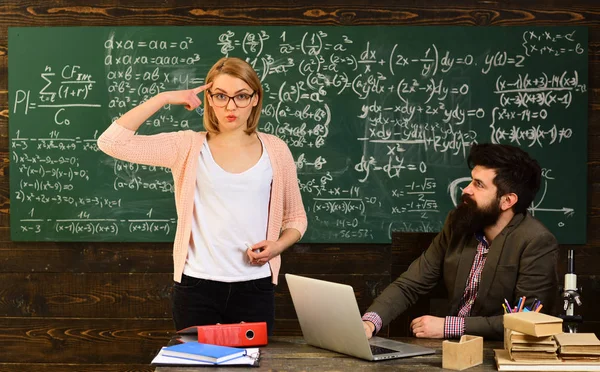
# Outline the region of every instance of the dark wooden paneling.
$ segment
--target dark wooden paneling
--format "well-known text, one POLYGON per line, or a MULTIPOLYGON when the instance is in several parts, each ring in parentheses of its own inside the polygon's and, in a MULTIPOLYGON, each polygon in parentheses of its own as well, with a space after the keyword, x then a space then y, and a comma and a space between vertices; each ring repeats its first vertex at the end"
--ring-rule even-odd
POLYGON ((562 281, 564 275, 567 271, 567 256, 568 250, 572 248, 574 251, 574 267, 576 275, 595 275, 600 274, 600 251, 599 247, 593 246, 566 245, 561 247, 559 257, 559 261, 558 272, 562 281))
POLYGON ((169 301, 172 279, 172 274, 129 274, 101 273, 97 274, 83 273, 55 273, 48 274, 36 273, 26 274, 15 273, 13 274, 0 274, 0 315, 11 317, 56 317, 121 318, 149 318, 158 317, 167 318, 171 315, 169 301))
MULTIPOLYGON (((124 273, 31 273, 26 275, 16 273, 12 274, 0 274, 0 316, 11 317, 25 317, 124 318, 170 318, 170 297, 172 282, 171 273, 157 273, 132 274, 124 273)), ((389 274, 312 274, 313 278, 351 285, 354 289, 360 310, 365 310, 379 293, 389 284, 389 274)), ((276 292, 276 317, 283 319, 295 319, 295 313, 285 278, 282 273, 276 292)))
MULTIPOLYGON (((202 1, 182 0, 121 2, 113 0, 99 0, 90 5, 83 1, 51 1, 27 0, 3 2, 0 11, 0 338, 4 349, 0 354, 0 370, 5 371, 150 371, 148 364, 160 346, 165 345, 172 331, 168 300, 172 277, 171 244, 55 243, 11 242, 9 230, 10 196, 9 192, 8 91, 8 63, 7 28, 13 26, 152 25, 280 25, 284 24, 337 25, 589 25, 589 45, 588 244, 575 247, 575 269, 583 289, 583 305, 575 310, 585 318, 579 330, 600 333, 599 277, 600 255, 600 6, 596 0, 576 0, 562 3, 545 0, 532 0, 525 2, 474 2, 470 0, 443 1, 337 0, 318 3, 306 0, 284 1, 202 1)), ((282 272, 276 294, 277 301, 275 335, 300 335, 300 330, 283 275, 289 272, 353 285, 361 311, 426 248, 434 234, 399 234, 394 236, 392 246, 298 244, 284 254, 282 272)), ((395 321, 385 332, 395 336, 408 335, 408 324, 412 318, 444 308, 444 290, 437 287, 428 298, 424 298, 395 321)), ((561 249, 560 281, 566 269, 566 247, 561 249)))
MULTIPOLYGON (((157 244, 147 243, 126 244, 110 243, 98 243, 80 242, 76 243, 40 242, 21 242, 9 243, 0 241, 0 273, 38 272, 47 273, 58 273, 67 272, 74 273, 97 272, 146 273, 172 273, 173 268, 172 255, 172 244, 164 243, 157 244)), ((0 228, 0 237, 10 238, 8 228, 0 228)))
MULTIPOLYGON (((45 242, 9 242, 10 233, 8 227, 0 227, 0 273, 32 273, 36 272, 51 273, 71 272, 75 273, 90 272, 153 273, 173 273, 172 255, 172 243, 135 243, 45 242)), ((389 275, 388 264, 391 258, 391 247, 387 245, 365 245, 349 244, 336 246, 320 244, 307 245, 297 244, 286 251, 282 257, 282 265, 285 272, 300 274, 363 274, 376 273, 389 275)))
POLYGON ((308 274, 371 274, 373 273, 385 275, 390 275, 388 264, 391 258, 391 247, 387 245, 349 244, 334 245, 328 244, 296 244, 285 252, 282 256, 282 269, 286 272, 303 275, 308 274))
POLYGON ((404 233, 400 234, 398 233, 393 235, 392 240, 392 266, 397 266, 408 267, 412 261, 419 257, 422 252, 426 250, 436 235, 435 233, 404 233))
POLYGON ((7 171, 8 159, 7 153, 9 148, 8 143, 8 116, 9 112, 8 107, 8 72, 7 74, 8 66, 8 58, 5 52, 7 49, 7 43, 3 43, 0 47, 0 123, 0 152, 2 152, 0 166, 2 169, 0 172, 0 177, 8 175, 7 171))
POLYGON ((75 364, 55 363, 51 364, 41 363, 0 363, 0 371, 7 372, 71 372, 75 371, 80 372, 135 372, 151 372, 155 370, 155 367, 153 367, 148 364, 115 364, 111 363, 99 364, 75 364))
POLYGON ((596 321, 591 322, 583 320, 585 321, 582 324, 578 325, 577 332, 582 333, 595 333, 597 337, 599 337, 600 339, 600 322, 596 321))
POLYGON ((129 319, 107 318, 82 319, 78 318, 0 318, 0 342, 3 344, 0 363, 67 363, 100 364, 107 362, 111 364, 148 364, 162 346, 166 345, 172 334, 172 319, 129 319))
POLYGON ((395 2, 382 0, 365 2, 360 0, 319 3, 304 1, 295 1, 292 5, 280 0, 267 3, 263 1, 233 1, 226 3, 210 0, 199 4, 189 0, 158 5, 154 2, 143 2, 139 5, 126 6, 114 1, 105 1, 92 7, 84 3, 75 4, 58 2, 47 3, 40 1, 11 2, 0 19, 11 26, 23 26, 35 24, 39 26, 88 25, 120 24, 149 25, 192 24, 200 19, 205 24, 232 24, 242 22, 246 24, 333 24, 356 25, 379 23, 384 24, 418 25, 431 24, 458 25, 538 25, 565 24, 594 25, 598 19, 597 6, 593 5, 593 0, 579 1, 574 4, 553 4, 549 7, 547 2, 537 1, 532 4, 481 3, 476 5, 466 0, 449 3, 429 0, 430 5, 413 2, 395 2))

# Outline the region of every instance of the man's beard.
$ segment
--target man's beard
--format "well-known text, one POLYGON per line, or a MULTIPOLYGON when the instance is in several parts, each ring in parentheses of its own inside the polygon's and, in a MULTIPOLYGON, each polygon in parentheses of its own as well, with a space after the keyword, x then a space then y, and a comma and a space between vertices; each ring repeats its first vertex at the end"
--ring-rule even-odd
POLYGON ((451 216, 451 227, 454 232, 463 235, 473 234, 481 231, 486 227, 494 225, 497 221, 502 211, 500 207, 500 202, 498 199, 494 199, 489 205, 482 208, 478 207, 475 201, 465 194, 462 194, 461 201, 454 210, 451 216))

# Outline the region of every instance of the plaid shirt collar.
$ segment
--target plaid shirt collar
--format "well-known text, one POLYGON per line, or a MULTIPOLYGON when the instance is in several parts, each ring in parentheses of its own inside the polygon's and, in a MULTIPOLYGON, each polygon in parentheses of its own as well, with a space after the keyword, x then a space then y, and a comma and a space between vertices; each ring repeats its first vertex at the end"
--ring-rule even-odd
POLYGON ((481 253, 485 254, 488 252, 489 248, 489 244, 483 232, 484 231, 480 231, 475 233, 475 237, 478 241, 479 243, 477 247, 478 252, 479 251, 481 250, 481 253))

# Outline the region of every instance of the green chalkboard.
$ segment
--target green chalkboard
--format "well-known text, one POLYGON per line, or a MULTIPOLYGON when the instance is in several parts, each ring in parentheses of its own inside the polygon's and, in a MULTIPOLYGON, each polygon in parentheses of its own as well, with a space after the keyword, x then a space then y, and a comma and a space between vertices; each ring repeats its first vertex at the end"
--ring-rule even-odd
MULTIPOLYGON (((257 70, 266 92, 259 130, 277 135, 288 143, 297 163, 300 187, 310 222, 304 242, 389 242, 392 231, 438 232, 470 174, 465 162, 471 143, 494 142, 521 146, 539 160, 544 170, 543 186, 530 211, 553 231, 561 243, 584 243, 586 238, 587 70, 587 27, 328 27, 304 26, 248 27, 213 26, 209 27, 139 27, 9 28, 9 98, 11 234, 13 240, 100 241, 172 241, 176 223, 172 180, 169 170, 122 162, 106 156, 95 146, 98 135, 117 117, 159 91, 189 88, 201 84, 210 66, 223 55, 246 58, 257 70)), ((187 129, 202 130, 202 111, 186 112, 182 107, 164 107, 138 130, 144 134, 187 129)))

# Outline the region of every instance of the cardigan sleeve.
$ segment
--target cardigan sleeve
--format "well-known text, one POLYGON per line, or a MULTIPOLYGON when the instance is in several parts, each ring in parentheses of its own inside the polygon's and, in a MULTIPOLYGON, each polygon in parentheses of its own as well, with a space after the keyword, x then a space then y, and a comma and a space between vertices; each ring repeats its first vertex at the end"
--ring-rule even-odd
POLYGON ((185 140, 181 132, 175 132, 163 133, 152 135, 136 135, 134 131, 121 126, 115 121, 106 129, 98 139, 98 146, 102 151, 111 156, 118 159, 135 163, 172 168, 176 161, 182 144, 185 140))
POLYGON ((283 212, 282 231, 289 228, 293 228, 299 231, 302 238, 307 228, 307 218, 302 199, 298 182, 296 165, 290 150, 285 142, 281 141, 282 147, 281 149, 283 161, 284 185, 284 201, 283 212))

